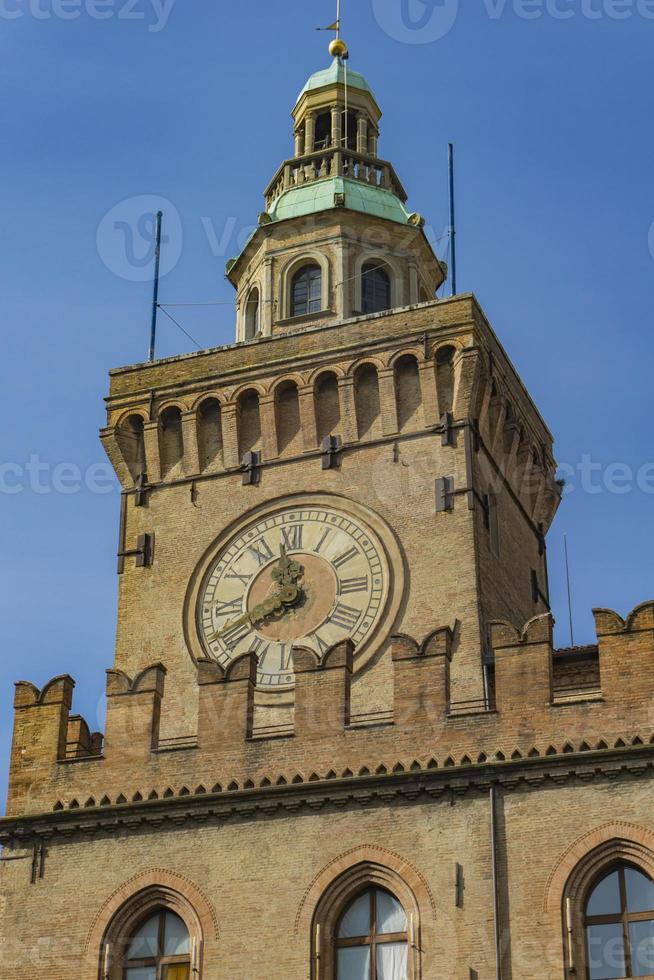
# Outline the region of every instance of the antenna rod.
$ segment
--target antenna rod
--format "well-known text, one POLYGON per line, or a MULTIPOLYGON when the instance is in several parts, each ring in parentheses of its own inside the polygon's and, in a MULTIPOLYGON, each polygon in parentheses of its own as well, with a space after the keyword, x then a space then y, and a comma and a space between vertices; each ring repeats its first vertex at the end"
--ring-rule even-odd
POLYGON ((149 362, 155 361, 156 336, 159 288, 162 227, 163 212, 159 211, 156 216, 155 268, 154 273, 154 281, 153 302, 149 354, 149 362))
POLYGON ((337 0, 337 18, 336 22, 337 26, 337 30, 336 35, 337 39, 340 39, 341 33, 341 0, 337 0))
POLYGON ((455 296, 457 292, 456 238, 455 207, 455 179, 454 156, 454 145, 449 142, 448 149, 449 177, 450 231, 451 255, 451 295, 455 296))
POLYGON ((572 598, 569 559, 567 534, 564 534, 564 547, 566 571, 569 616, 570 636, 571 646, 574 647, 574 630, 573 621, 572 598))

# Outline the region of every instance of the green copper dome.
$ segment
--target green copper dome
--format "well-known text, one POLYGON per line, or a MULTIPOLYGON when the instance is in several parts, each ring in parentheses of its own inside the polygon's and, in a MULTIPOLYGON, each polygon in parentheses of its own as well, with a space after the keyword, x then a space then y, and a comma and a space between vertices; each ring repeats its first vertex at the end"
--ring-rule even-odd
POLYGON ((348 86, 360 89, 372 93, 371 89, 364 76, 357 72, 347 69, 347 73, 343 62, 336 57, 331 66, 324 70, 314 73, 309 79, 298 97, 298 102, 306 92, 337 84, 345 84, 346 76, 348 86))
POLYGON ((404 225, 409 224, 409 213, 399 198, 389 190, 347 178, 333 177, 310 182, 286 190, 276 201, 269 213, 273 223, 340 207, 386 219, 404 225), (344 203, 336 203, 336 195, 343 195, 344 203))

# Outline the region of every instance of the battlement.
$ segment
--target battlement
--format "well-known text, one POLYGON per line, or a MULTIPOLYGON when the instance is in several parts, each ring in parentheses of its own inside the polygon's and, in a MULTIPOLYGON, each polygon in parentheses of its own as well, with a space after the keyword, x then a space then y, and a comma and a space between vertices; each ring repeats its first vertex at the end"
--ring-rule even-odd
POLYGON ((407 635, 394 636, 391 647, 394 682, 393 705, 385 717, 351 718, 353 645, 348 641, 331 648, 320 661, 313 651, 296 647, 293 658, 296 680, 293 725, 266 738, 253 730, 257 660, 253 653, 237 659, 226 672, 211 660, 197 662, 199 711, 197 732, 185 738, 163 741, 158 736, 165 699, 166 667, 157 662, 132 679, 116 669, 107 671, 107 728, 104 740, 78 716, 70 716, 74 683, 68 676, 54 678, 41 691, 27 681, 17 683, 9 803, 11 817, 71 808, 105 806, 198 793, 249 790, 309 781, 494 764, 546 761, 560 755, 620 750, 654 743, 654 600, 637 607, 625 620, 610 610, 595 610, 598 645, 565 651, 554 650, 552 615, 536 616, 521 630, 503 621, 491 626, 492 657, 487 664, 488 693, 483 702, 462 705, 450 701, 450 664, 456 656, 457 629, 439 628, 420 643, 407 635))

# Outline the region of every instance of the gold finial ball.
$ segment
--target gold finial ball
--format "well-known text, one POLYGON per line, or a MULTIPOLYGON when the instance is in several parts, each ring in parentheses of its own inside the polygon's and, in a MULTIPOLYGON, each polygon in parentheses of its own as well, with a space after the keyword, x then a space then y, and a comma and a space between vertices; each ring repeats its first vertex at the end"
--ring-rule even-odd
POLYGON ((342 39, 338 38, 332 41, 329 46, 329 52, 334 57, 343 58, 348 55, 348 48, 346 43, 342 39))

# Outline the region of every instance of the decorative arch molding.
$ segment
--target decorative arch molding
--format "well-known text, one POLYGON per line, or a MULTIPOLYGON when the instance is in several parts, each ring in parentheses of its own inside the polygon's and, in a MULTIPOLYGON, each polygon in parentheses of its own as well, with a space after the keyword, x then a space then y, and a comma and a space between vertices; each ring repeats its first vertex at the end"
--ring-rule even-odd
POLYGON ((226 393, 213 390, 210 391, 205 391, 194 400, 191 405, 190 411, 198 413, 205 401, 216 401, 222 406, 227 403, 226 393))
POLYGON ((117 417, 113 423, 113 427, 116 429, 122 428, 130 418, 137 417, 141 418, 144 424, 150 421, 150 418, 147 410, 139 408, 132 408, 124 411, 117 417))
POLYGON ((354 287, 353 306, 355 310, 362 311, 363 299, 362 279, 364 266, 370 263, 386 267, 389 274, 391 291, 391 304, 390 309, 397 309, 409 304, 406 297, 405 278, 401 265, 396 258, 385 253, 373 251, 361 251, 356 254, 354 264, 354 287))
POLYGON ((257 333, 252 337, 247 336, 249 305, 255 291, 255 289, 258 293, 259 309, 259 332, 261 332, 262 324, 262 312, 264 301, 264 290, 262 281, 257 277, 252 279, 240 295, 238 299, 238 342, 249 342, 255 338, 257 333))
POLYGON ((583 895, 584 888, 605 864, 622 860, 638 864, 654 879, 654 831, 640 824, 617 821, 604 824, 580 837, 562 854, 547 881, 543 905, 544 912, 558 911, 565 898, 583 895))
POLYGON ((426 880, 419 870, 400 854, 378 845, 357 845, 334 858, 317 873, 303 895, 295 917, 294 931, 295 935, 308 933, 327 896, 332 903, 337 897, 342 904, 366 883, 377 884, 394 892, 400 901, 409 900, 414 903, 415 909, 409 904, 406 910, 422 913, 422 920, 428 912, 432 920, 436 922, 436 905, 433 894, 426 880))
POLYGON ((338 380, 346 376, 346 372, 340 365, 328 366, 322 365, 311 373, 308 378, 307 385, 314 386, 320 381, 323 376, 328 375, 334 375, 338 380))
POLYGON ((623 822, 611 822, 603 825, 580 838, 564 852, 548 880, 543 908, 553 916, 560 915, 560 920, 567 977, 587 976, 588 964, 585 911, 587 902, 593 886, 616 865, 625 864, 636 867, 654 880, 654 832, 640 825, 623 822))
POLYGON ((279 391, 282 390, 289 385, 294 385, 299 389, 304 388, 307 382, 301 374, 289 374, 281 377, 274 382, 269 391, 269 394, 276 396, 279 391))
POLYGON ((178 409, 183 415, 189 411, 189 405, 180 400, 170 400, 161 404, 157 409, 155 419, 159 422, 165 412, 171 409, 178 409))
MULTIPOLYGON (((303 266, 317 264, 321 269, 322 274, 321 281, 321 302, 322 312, 329 310, 330 306, 330 298, 332 290, 332 268, 328 257, 321 251, 309 249, 291 258, 281 269, 279 292, 281 311, 280 319, 284 320, 292 318, 292 284, 294 276, 303 266)), ((308 314, 302 318, 306 319, 317 314, 308 314)))
POLYGON ((234 390, 231 396, 228 400, 228 403, 233 403, 237 404, 244 395, 251 391, 257 394, 260 398, 265 397, 269 390, 260 382, 246 382, 234 390))
POLYGON ((372 366, 379 372, 385 370, 387 366, 385 359, 369 355, 365 355, 350 364, 347 369, 347 376, 354 377, 359 370, 360 369, 367 366, 372 366))
MULTIPOLYGON (((207 940, 218 941, 219 931, 217 915, 214 907, 207 897, 191 879, 167 869, 151 868, 127 880, 110 896, 96 914, 86 939, 84 950, 85 980, 97 980, 102 953, 106 943, 111 943, 112 936, 127 936, 149 912, 163 906, 177 913, 185 922, 200 951, 207 940)), ((122 968, 118 975, 122 976, 122 968)))
POLYGON ((424 362, 424 351, 416 347, 407 347, 397 351, 393 354, 388 363, 389 368, 395 368, 399 361, 405 358, 414 358, 419 365, 424 362))

